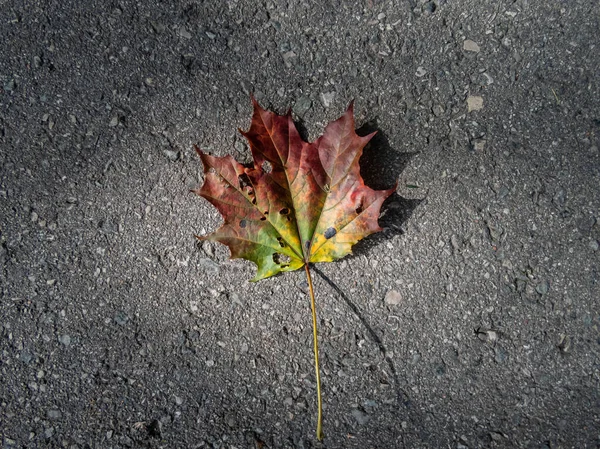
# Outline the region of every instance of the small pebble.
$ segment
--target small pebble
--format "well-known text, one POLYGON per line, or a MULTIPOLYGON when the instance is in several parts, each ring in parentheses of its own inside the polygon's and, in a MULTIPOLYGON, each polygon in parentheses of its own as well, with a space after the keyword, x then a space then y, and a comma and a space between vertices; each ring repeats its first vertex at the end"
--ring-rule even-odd
POLYGON ((129 318, 127 314, 123 311, 117 311, 114 317, 114 320, 118 325, 122 326, 126 325, 129 320, 129 318))
POLYGON ((480 96, 469 96, 467 99, 468 112, 477 111, 481 110, 483 107, 483 98, 480 96))
POLYGON ((498 442, 502 440, 502 434, 498 432, 490 432, 489 434, 491 439, 496 442, 498 442))
POLYGON ((384 302, 389 305, 397 305, 401 303, 402 301, 402 297, 400 293, 398 291, 394 290, 390 290, 386 293, 385 297, 384 302))
POLYGON ((416 76, 419 77, 423 77, 427 72, 423 67, 418 67, 415 73, 416 76))
POLYGON ((451 237, 451 243, 452 247, 456 250, 459 250, 461 246, 461 242, 459 238, 456 234, 453 234, 451 237))
POLYGON ((62 413, 58 410, 48 410, 47 415, 48 418, 51 419, 59 419, 62 417, 62 413))
POLYGON ((186 28, 182 26, 179 30, 179 36, 186 39, 191 39, 192 35, 191 34, 186 28))
POLYGON ((351 413, 353 417, 359 425, 365 425, 369 420, 369 416, 364 412, 358 409, 353 409, 351 413))
POLYGON ((497 342, 498 338, 498 334, 496 331, 492 330, 479 330, 477 333, 478 338, 483 341, 487 341, 488 342, 493 343, 497 342))
POLYGON ((65 346, 69 346, 71 343, 71 337, 68 335, 66 334, 59 337, 59 342, 63 344, 65 346))
POLYGON ((549 289, 549 283, 546 279, 536 286, 536 290, 540 295, 544 295, 548 293, 549 289))
POLYGON ((568 335, 562 334, 561 333, 558 346, 559 350, 563 353, 566 353, 570 351, 571 347, 571 339, 568 335))
POLYGON ((436 11, 437 7, 435 2, 431 1, 427 2, 425 2, 422 7, 422 10, 425 15, 433 14, 436 11))
POLYGON ((201 269, 206 272, 210 274, 217 274, 219 271, 219 264, 218 264, 212 260, 207 258, 202 258, 198 260, 198 264, 201 269))
POLYGON ((202 243, 202 249, 205 253, 205 254, 211 258, 213 258, 215 255, 214 251, 213 246, 210 241, 207 240, 202 243))
POLYGON ((234 389, 234 394, 237 398, 241 398, 245 396, 247 391, 247 388, 244 386, 239 386, 234 389))
POLYGON ((22 351, 19 356, 19 360, 26 364, 29 364, 33 359, 33 354, 27 351, 22 351))
POLYGON ((486 141, 485 139, 477 139, 473 141, 473 149, 478 152, 482 152, 483 151, 485 147, 486 141))
POLYGON ((298 99, 294 106, 294 111, 297 115, 301 117, 305 115, 307 111, 311 108, 312 104, 312 102, 309 97, 303 96, 299 98, 298 99))
POLYGON ((16 85, 15 80, 13 79, 11 79, 5 83, 4 86, 4 90, 8 91, 6 92, 11 92, 15 89, 16 85))
POLYGON ((282 58, 283 56, 284 64, 287 66, 285 67, 291 68, 292 66, 292 61, 294 57, 295 59, 297 55, 293 51, 290 51, 283 53, 282 58))
POLYGON ((508 358, 508 354, 507 353, 502 347, 498 346, 497 345, 494 351, 495 351, 495 356, 494 361, 495 359, 496 363, 501 364, 505 362, 508 358))
POLYGON ((321 93, 321 101, 323 105, 325 108, 329 108, 335 97, 335 92, 325 92, 321 93))
POLYGON ((178 160, 180 155, 179 151, 169 150, 164 150, 164 154, 166 155, 168 159, 174 162, 178 160))
POLYGON ((463 49, 466 51, 478 53, 480 49, 479 45, 473 41, 469 39, 468 39, 463 42, 463 49))

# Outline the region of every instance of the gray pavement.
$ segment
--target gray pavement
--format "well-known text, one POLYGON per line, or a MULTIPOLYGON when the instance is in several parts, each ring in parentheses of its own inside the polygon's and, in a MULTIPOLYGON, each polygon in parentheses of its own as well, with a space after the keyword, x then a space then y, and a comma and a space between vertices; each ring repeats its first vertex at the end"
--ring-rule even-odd
POLYGON ((64 1, 4 0, 0 2, 0 444, 2 448, 515 448, 596 448, 600 443, 600 157, 598 137, 600 130, 600 4, 596 1, 325 1, 64 1), (362 132, 380 131, 362 159, 365 180, 375 189, 399 184, 380 221, 386 230, 356 245, 354 255, 336 263, 318 265, 315 273, 322 361, 325 441, 315 441, 316 406, 310 308, 302 270, 252 284, 253 264, 229 259, 226 247, 195 241, 193 235, 213 231, 221 221, 215 209, 188 191, 202 183, 202 166, 192 146, 247 162, 250 153, 236 128, 248 129, 251 115, 250 92, 266 107, 283 114, 290 106, 307 139, 313 139, 355 99, 356 122, 362 132))

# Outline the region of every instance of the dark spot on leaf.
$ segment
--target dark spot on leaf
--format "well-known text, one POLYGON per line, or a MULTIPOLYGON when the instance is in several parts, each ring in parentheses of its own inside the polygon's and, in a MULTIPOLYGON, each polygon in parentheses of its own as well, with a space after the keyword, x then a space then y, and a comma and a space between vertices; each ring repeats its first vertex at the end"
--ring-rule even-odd
POLYGON ((329 239, 336 235, 337 232, 335 228, 331 227, 324 232, 325 239, 329 239))
POLYGON ((264 215, 268 215, 269 212, 268 211, 264 211, 264 215))
POLYGON ((310 252, 311 246, 311 241, 306 241, 304 247, 305 245, 305 249, 307 253, 310 252))
POLYGON ((255 206, 257 202, 255 197, 252 198, 252 202, 255 206))
POLYGON ((282 237, 277 237, 278 242, 281 247, 285 247, 286 245, 286 244, 282 237))
POLYGON ((239 224, 239 225, 241 228, 245 228, 247 225, 247 221, 244 219, 242 219, 239 224))
POLYGON ((267 161, 264 161, 262 164, 262 170, 266 173, 271 173, 272 171, 272 166, 271 162, 267 161))
POLYGON ((273 259, 274 263, 282 265, 288 266, 291 261, 291 257, 287 255, 279 253, 274 253, 273 255, 273 259))
POLYGON ((359 206, 355 210, 357 214, 361 214, 362 213, 364 209, 363 208, 362 201, 359 206))
POLYGON ((282 215, 288 215, 290 212, 289 208, 284 208, 279 211, 279 213, 282 215))
POLYGON ((260 221, 265 221, 266 220, 266 216, 265 218, 264 216, 260 218, 260 221))

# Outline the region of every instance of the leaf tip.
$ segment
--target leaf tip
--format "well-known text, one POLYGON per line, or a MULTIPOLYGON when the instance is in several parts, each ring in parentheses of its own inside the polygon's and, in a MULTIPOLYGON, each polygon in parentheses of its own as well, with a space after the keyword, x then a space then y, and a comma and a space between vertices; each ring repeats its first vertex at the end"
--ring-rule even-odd
POLYGON ((349 112, 353 114, 354 110, 354 105, 355 101, 356 100, 352 99, 349 104, 347 108, 347 112, 349 112))

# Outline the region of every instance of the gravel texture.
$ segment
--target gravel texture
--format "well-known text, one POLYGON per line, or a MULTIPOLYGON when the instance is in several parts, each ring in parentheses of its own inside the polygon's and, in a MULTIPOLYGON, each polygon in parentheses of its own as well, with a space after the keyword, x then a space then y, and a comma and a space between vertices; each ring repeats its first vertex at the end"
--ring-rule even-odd
POLYGON ((0 447, 5 448, 505 448, 596 448, 600 443, 600 159, 598 136, 600 132, 600 4, 596 1, 474 0, 323 2, 294 1, 25 1, 1 0, 0 11, 0 447), (302 270, 252 284, 253 264, 228 258, 226 247, 195 241, 193 235, 213 231, 221 221, 215 209, 188 191, 202 183, 201 165, 191 146, 248 161, 249 152, 237 129, 250 125, 250 92, 267 108, 283 114, 290 106, 307 137, 313 139, 354 100, 360 132, 380 131, 361 160, 367 184, 377 189, 399 184, 380 221, 386 230, 359 243, 352 258, 318 266, 315 272, 323 375, 325 441, 314 439, 316 412, 310 309, 302 270))

